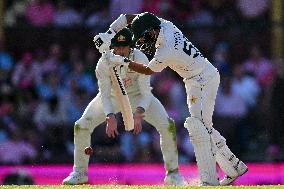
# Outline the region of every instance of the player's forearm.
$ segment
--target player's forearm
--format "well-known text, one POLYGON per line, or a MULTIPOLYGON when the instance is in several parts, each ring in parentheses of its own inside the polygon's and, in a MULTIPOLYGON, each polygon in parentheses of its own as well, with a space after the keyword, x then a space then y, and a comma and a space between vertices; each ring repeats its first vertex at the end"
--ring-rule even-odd
MULTIPOLYGON (((106 114, 104 115, 108 115, 109 113, 113 113, 114 111, 113 105, 111 99, 111 84, 109 78, 105 77, 103 72, 101 72, 98 81, 99 90, 100 94, 101 101, 104 113, 106 114)), ((98 70, 97 72, 99 72, 98 70)))
POLYGON ((136 15, 134 14, 121 14, 110 26, 110 28, 116 32, 116 33, 120 31, 120 30, 124 28, 128 25, 131 24, 132 20, 134 19, 136 15))
POLYGON ((114 113, 114 109, 112 103, 111 98, 107 96, 103 96, 102 94, 101 99, 101 101, 103 109, 104 114, 107 116, 109 114, 114 113))
POLYGON ((150 68, 145 65, 136 63, 131 61, 129 64, 128 68, 136 72, 147 75, 152 75, 150 74, 156 73, 150 69, 150 68))
POLYGON ((143 107, 145 111, 147 110, 150 105, 152 99, 150 95, 142 95, 142 96, 138 103, 138 107, 143 107))
POLYGON ((138 106, 143 107, 146 111, 150 105, 152 98, 152 92, 151 94, 152 87, 150 85, 150 76, 141 74, 139 74, 139 76, 137 80, 138 82, 139 89, 140 91, 141 97, 138 101, 138 106))
POLYGON ((127 14, 125 15, 127 20, 127 24, 131 24, 132 20, 136 17, 137 14, 127 14))

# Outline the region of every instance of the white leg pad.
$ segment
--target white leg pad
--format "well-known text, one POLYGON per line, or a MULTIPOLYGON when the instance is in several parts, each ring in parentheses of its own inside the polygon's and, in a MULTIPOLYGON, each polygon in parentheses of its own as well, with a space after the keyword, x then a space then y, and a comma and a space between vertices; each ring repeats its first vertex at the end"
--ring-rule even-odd
POLYGON ((185 124, 184 123, 185 128, 187 128, 191 142, 194 148, 197 163, 199 171, 202 186, 203 185, 219 185, 218 176, 216 166, 216 162, 213 156, 212 147, 210 136, 206 128, 203 124, 198 118, 190 117, 188 119, 187 117, 185 124))
POLYGON ((216 160, 223 172, 227 175, 231 177, 235 177, 238 176, 238 172, 237 170, 238 164, 240 160, 233 154, 226 144, 226 140, 218 131, 213 128, 212 131, 211 135, 213 143, 214 143, 214 151, 216 160))
POLYGON ((87 171, 88 167, 89 159, 89 155, 86 155, 84 151, 85 148, 90 146, 91 134, 89 130, 90 129, 81 128, 79 124, 77 122, 74 127, 74 168, 73 166, 74 171, 82 172, 87 171))

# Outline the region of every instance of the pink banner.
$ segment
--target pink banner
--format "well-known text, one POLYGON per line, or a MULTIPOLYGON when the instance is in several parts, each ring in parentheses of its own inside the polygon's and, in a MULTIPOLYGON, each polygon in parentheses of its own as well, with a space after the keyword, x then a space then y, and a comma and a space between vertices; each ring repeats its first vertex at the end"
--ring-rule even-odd
MULTIPOLYGON (((99 185, 103 184, 138 185, 162 185, 165 172, 162 164, 93 164, 89 166, 89 183, 99 185)), ((34 180, 35 184, 42 185, 53 184, 51 185, 61 184, 62 180, 72 171, 72 165, 32 165, 28 166, 0 166, 0 184, 2 184, 5 176, 9 173, 17 171, 25 172, 31 175, 34 180)), ((250 171, 238 179, 235 183, 235 185, 241 185, 284 184, 284 163, 277 163, 273 164, 265 163, 252 163, 248 165, 250 171)), ((180 165, 180 170, 182 174, 191 185, 198 185, 198 174, 196 164, 190 164, 188 165, 180 165)), ((220 176, 224 176, 221 173, 220 176)))

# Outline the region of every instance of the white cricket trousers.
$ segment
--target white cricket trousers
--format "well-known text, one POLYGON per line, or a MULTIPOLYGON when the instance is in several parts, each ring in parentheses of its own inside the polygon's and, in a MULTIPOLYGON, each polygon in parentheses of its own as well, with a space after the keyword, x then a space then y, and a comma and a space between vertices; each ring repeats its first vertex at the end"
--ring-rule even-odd
POLYGON ((208 82, 204 84, 200 83, 197 79, 186 79, 184 80, 186 89, 187 97, 187 102, 189 110, 191 117, 194 117, 200 119, 206 127, 206 128, 211 129, 213 125, 212 118, 214 110, 216 96, 217 94, 218 88, 220 81, 220 76, 218 72, 216 72, 216 73, 208 82))
MULTIPOLYGON (((74 153, 74 170, 85 170, 86 172, 88 166, 89 156, 84 154, 84 148, 90 145, 90 136, 94 129, 99 125, 105 121, 106 116, 103 111, 102 102, 101 103, 100 93, 98 93, 96 97, 89 103, 82 116, 79 120, 76 121, 74 128, 74 142, 75 146, 74 153)), ((166 170, 169 171, 174 170, 178 168, 178 157, 175 132, 171 132, 171 127, 173 126, 170 121, 167 113, 163 106, 158 99, 151 95, 152 99, 150 105, 146 111, 144 120, 151 124, 156 128, 160 135, 160 143, 166 170)), ((129 100, 133 110, 135 110, 138 105, 139 99, 141 99, 141 95, 129 96, 129 100)), ((111 99, 115 110, 115 113, 120 112, 114 98, 111 99)))
POLYGON ((201 181, 201 185, 219 185, 218 176, 216 166, 216 161, 213 154, 213 142, 211 138, 212 126, 212 119, 217 92, 220 81, 220 77, 217 71, 212 78, 207 82, 202 82, 202 76, 197 76, 191 79, 184 79, 187 95, 187 102, 189 110, 191 117, 187 118, 185 125, 189 133, 190 139, 193 146, 200 176, 201 181))

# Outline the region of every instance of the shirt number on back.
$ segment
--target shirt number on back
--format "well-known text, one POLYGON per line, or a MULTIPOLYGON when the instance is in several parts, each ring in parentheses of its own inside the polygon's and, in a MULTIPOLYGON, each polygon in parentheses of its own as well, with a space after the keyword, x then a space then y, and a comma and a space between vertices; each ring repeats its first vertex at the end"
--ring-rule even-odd
POLYGON ((203 57, 203 56, 197 48, 190 42, 185 38, 186 40, 184 41, 184 45, 183 50, 186 54, 193 57, 194 58, 199 57, 197 56, 203 57))

